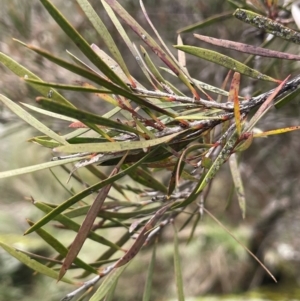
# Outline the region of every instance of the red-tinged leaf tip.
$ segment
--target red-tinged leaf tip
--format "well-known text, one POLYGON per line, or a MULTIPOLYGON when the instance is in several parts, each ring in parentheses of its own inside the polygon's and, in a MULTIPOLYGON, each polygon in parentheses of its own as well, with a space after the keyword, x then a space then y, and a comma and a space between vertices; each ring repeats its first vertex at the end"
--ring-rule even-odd
POLYGON ((79 121, 71 123, 68 127, 71 128, 87 128, 87 126, 81 122, 79 121))
POLYGON ((136 82, 132 79, 134 78, 130 77, 128 79, 130 82, 130 84, 132 88, 136 88, 137 87, 136 82))

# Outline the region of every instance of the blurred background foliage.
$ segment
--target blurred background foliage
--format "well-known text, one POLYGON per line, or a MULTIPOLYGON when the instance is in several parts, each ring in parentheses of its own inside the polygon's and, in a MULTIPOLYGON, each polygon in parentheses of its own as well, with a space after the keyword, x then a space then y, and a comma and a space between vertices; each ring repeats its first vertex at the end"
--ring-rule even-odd
MULTIPOLYGON (((265 299, 284 297, 287 292, 291 293, 300 281, 299 264, 300 260, 299 237, 300 222, 299 191, 299 168, 300 132, 293 132, 264 139, 256 139, 248 150, 241 155, 241 170, 247 195, 247 217, 243 221, 237 201, 232 193, 233 186, 228 167, 224 166, 214 182, 207 203, 210 210, 231 229, 232 233, 259 255, 279 280, 280 291, 275 297, 267 292, 265 299)), ((239 292, 262 285, 272 285, 270 279, 246 253, 243 248, 205 215, 195 233, 194 240, 186 247, 186 242, 189 232, 180 232, 182 264, 186 296, 239 292)), ((81 78, 53 64, 14 42, 13 38, 38 46, 67 59, 66 49, 82 58, 74 45, 59 28, 38 1, 2 0, 0 15, 0 51, 9 55, 47 81, 70 83, 81 78)), ((36 220, 40 215, 27 199, 32 196, 37 200, 59 203, 70 195, 56 182, 54 174, 64 181, 69 177, 67 171, 53 169, 53 174, 48 171, 41 171, 0 181, 0 236, 28 251, 49 254, 39 239, 33 235, 20 240, 20 236, 28 227, 24 217, 36 220)), ((176 44, 178 29, 220 13, 234 10, 229 1, 219 0, 171 0, 145 0, 144 4, 152 21, 168 46, 176 44)), ((0 250, 0 300, 58 300, 67 288, 63 284, 56 285, 54 281, 33 275, 30 271, 0 250)), ((50 152, 25 141, 38 133, 22 122, 6 108, 0 106, 1 171, 43 162, 51 158, 50 152)), ((173 261, 172 230, 165 229, 158 252, 153 288, 153 300, 172 300, 175 296, 173 261)), ((141 300, 146 276, 144 272, 152 252, 146 247, 120 279, 114 300, 141 300)), ((260 46, 265 37, 263 32, 230 18, 195 31, 201 34, 260 46)), ((105 50, 96 33, 76 2, 53 0, 55 4, 73 25, 87 40, 105 50)), ((0 92, 12 100, 32 103, 38 94, 0 64, 1 75, 0 92)), ((299 125, 300 99, 296 99, 280 110, 272 109, 258 125, 263 131, 289 125, 299 125)), ((188 55, 187 65, 191 76, 212 85, 220 87, 227 73, 227 69, 188 55)), ((252 61, 252 66, 273 77, 283 79, 289 74, 298 75, 299 62, 257 57, 252 61)), ((90 0, 91 4, 108 27, 117 44, 132 75, 143 83, 139 68, 97 0, 90 0)), ((93 94, 67 92, 63 94, 81 108, 100 113, 106 109, 93 94)), ((205 44, 195 39, 191 33, 182 34, 184 44, 201 46, 227 54, 243 62, 247 55, 205 44)), ((242 95, 252 95, 258 91, 263 92, 273 88, 272 84, 242 77, 242 95)), ((147 30, 151 31, 141 11, 138 0, 126 0, 121 3, 133 17, 147 30)), ((298 46, 276 38, 268 47, 276 50, 299 54, 298 46)), ((82 258, 95 257, 95 245, 87 241, 82 252, 82 258)), ((67 124, 48 119, 45 124, 57 131, 63 131, 67 124)), ((67 186, 71 191, 82 185, 72 179, 67 186)), ((129 31, 132 41, 140 44, 138 38, 129 31)), ((71 242, 73 237, 68 233, 62 239, 71 242)), ((56 233, 55 228, 49 227, 49 231, 56 233)), ((291 17, 287 11, 283 18, 291 17)), ((180 85, 181 90, 187 89, 180 85)), ((154 61, 160 66, 160 61, 154 61)))

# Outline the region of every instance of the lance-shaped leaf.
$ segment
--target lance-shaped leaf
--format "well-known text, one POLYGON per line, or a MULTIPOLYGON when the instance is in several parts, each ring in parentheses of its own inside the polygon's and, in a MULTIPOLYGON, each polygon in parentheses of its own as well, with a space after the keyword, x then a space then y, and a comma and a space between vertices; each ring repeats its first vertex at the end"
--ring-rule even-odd
POLYGON ((46 135, 64 145, 68 144, 68 142, 61 136, 57 134, 41 122, 39 121, 26 111, 14 102, 6 97, 0 94, 0 101, 11 110, 18 116, 30 125, 46 135))
MULTIPOLYGON (((136 217, 137 216, 143 216, 151 214, 157 211, 160 207, 161 206, 156 206, 146 209, 136 210, 128 212, 123 212, 109 211, 103 210, 98 213, 98 217, 102 217, 104 219, 110 219, 115 218, 120 220, 124 220, 136 217)), ((87 206, 83 206, 79 208, 73 209, 65 213, 64 215, 68 217, 73 218, 84 215, 88 212, 88 211, 90 207, 89 205, 87 206)))
POLYGON ((240 73, 236 72, 235 72, 232 79, 229 92, 228 101, 234 103, 234 110, 235 122, 238 135, 240 136, 242 131, 241 122, 240 105, 238 97, 240 82, 240 73))
POLYGON ((275 107, 276 109, 280 109, 281 108, 287 104, 291 101, 296 99, 297 95, 300 94, 300 88, 299 86, 296 90, 290 93, 289 93, 280 99, 275 103, 275 107))
POLYGON ((61 28, 70 38, 75 44, 86 56, 93 64, 97 67, 113 82, 119 85, 125 89, 128 89, 127 85, 114 73, 109 66, 108 66, 96 55, 87 42, 77 31, 64 17, 60 12, 50 1, 46 0, 40 0, 40 1, 52 17, 61 28))
POLYGON ((91 86, 89 86, 83 85, 85 86, 68 85, 60 84, 52 82, 43 82, 30 79, 24 78, 25 82, 31 83, 36 85, 65 90, 76 91, 74 92, 93 93, 104 93, 113 94, 113 92, 107 89, 98 89, 91 86))
POLYGON ((141 51, 143 56, 144 61, 148 68, 151 73, 157 81, 159 83, 165 83, 165 79, 162 76, 157 69, 155 65, 152 61, 146 50, 143 46, 140 46, 141 51))
MULTIPOLYGON (((43 229, 38 229, 36 232, 45 242, 61 255, 64 257, 67 255, 68 251, 69 250, 54 237, 48 232, 43 229)), ((74 260, 74 264, 83 269, 95 274, 97 274, 97 270, 80 259, 79 258, 75 258, 74 260)), ((32 221, 28 220, 26 221, 30 224, 28 225, 32 225, 34 224, 32 221)))
POLYGON ((105 180, 99 182, 83 190, 74 196, 70 198, 64 202, 54 209, 28 229, 24 234, 28 234, 43 226, 53 219, 65 210, 69 208, 76 203, 92 193, 121 178, 126 175, 128 171, 133 170, 141 164, 151 156, 155 150, 153 150, 147 154, 141 159, 137 162, 126 169, 111 177, 105 180))
POLYGON ((140 38, 149 46, 152 50, 182 81, 190 90, 193 94, 196 99, 200 99, 200 98, 197 92, 193 87, 190 82, 182 71, 170 57, 163 50, 156 42, 128 13, 116 0, 105 0, 105 2, 109 4, 114 11, 123 19, 140 38))
POLYGON ((276 51, 247 44, 232 41, 228 40, 219 39, 207 36, 196 34, 194 34, 194 36, 204 42, 225 48, 230 49, 232 49, 240 52, 247 53, 260 56, 276 58, 282 59, 293 60, 300 60, 300 56, 283 52, 276 51))
POLYGON ((155 264, 156 258, 156 242, 153 247, 151 260, 149 265, 147 274, 145 286, 144 290, 143 297, 142 301, 150 301, 151 297, 152 286, 152 282, 154 271, 155 264))
POLYGON ((37 112, 44 115, 55 118, 65 121, 72 122, 77 122, 77 120, 73 118, 68 117, 63 115, 54 113, 40 108, 26 103, 21 102, 19 103, 33 111, 37 112))
POLYGON ((133 87, 135 87, 135 83, 129 72, 121 54, 109 32, 105 25, 100 18, 93 8, 87 0, 77 0, 77 1, 96 30, 100 35, 111 53, 118 64, 126 75, 129 81, 133 87))
POLYGON ((111 152, 116 152, 130 150, 134 150, 147 148, 166 143, 170 142, 172 139, 178 135, 178 133, 173 134, 164 137, 141 141, 116 142, 95 143, 87 144, 76 144, 70 145, 70 147, 66 146, 62 146, 54 149, 54 151, 61 152, 71 153, 92 152, 104 152, 102 153, 111 152))
POLYGON ((164 214, 170 206, 171 205, 166 205, 157 211, 145 225, 139 234, 135 241, 129 249, 124 256, 123 256, 115 263, 114 268, 117 268, 123 266, 134 258, 142 247, 145 242, 147 238, 147 233, 153 229, 159 220, 164 214))
POLYGON ((243 218, 245 218, 246 214, 246 200, 245 195, 244 188, 237 160, 237 158, 236 154, 232 154, 229 159, 229 164, 236 193, 243 218))
POLYGON ((247 66, 243 64, 238 61, 231 58, 220 53, 210 50, 193 46, 189 46, 183 45, 184 46, 174 45, 175 48, 183 51, 206 60, 210 61, 222 66, 253 78, 274 82, 278 82, 278 80, 263 74, 258 71, 247 66))
POLYGON ((256 27, 260 29, 261 30, 262 29, 269 33, 270 33, 275 36, 292 42, 298 44, 300 44, 300 33, 294 30, 287 27, 276 21, 263 16, 248 10, 241 9, 237 9, 234 13, 233 15, 238 19, 246 23, 256 27))
MULTIPOLYGON (((58 273, 52 269, 51 269, 44 265, 31 258, 25 254, 18 251, 14 248, 0 241, 0 246, 7 252, 19 261, 21 262, 30 268, 37 272, 47 276, 51 278, 57 279, 58 275, 58 273)), ((74 282, 64 277, 62 281, 70 284, 74 284, 74 282)))
POLYGON ((57 161, 53 161, 39 164, 21 168, 7 171, 1 172, 0 173, 0 179, 2 178, 6 178, 19 175, 30 173, 41 170, 51 168, 53 167, 62 165, 75 162, 83 159, 83 157, 77 157, 75 158, 70 158, 57 161))
POLYGON ((251 131, 251 130, 255 125, 262 117, 268 110, 271 106, 271 103, 276 96, 280 91, 287 81, 289 77, 289 76, 273 91, 259 108, 249 122, 247 126, 246 132, 251 131))
POLYGON ((174 268, 176 285, 177 293, 177 297, 179 301, 183 301, 185 300, 184 295, 183 283, 181 267, 180 261, 179 246, 178 238, 177 233, 175 226, 174 227, 174 268))
MULTIPOLYGON (((0 52, 0 62, 18 76, 24 78, 29 78, 38 81, 42 82, 42 79, 37 76, 32 72, 14 60, 4 54, 0 52)), ((73 106, 68 100, 63 97, 63 96, 53 89, 51 89, 52 91, 52 99, 53 99, 66 105, 73 106)), ((33 84, 31 86, 36 90, 46 97, 49 93, 49 89, 45 87, 37 86, 33 84)))
POLYGON ((292 131, 299 130, 300 128, 300 126, 292 126, 290 127, 282 128, 258 133, 253 134, 253 137, 266 137, 272 135, 276 135, 281 134, 292 131))
MULTIPOLYGON (((63 277, 73 262, 76 258, 82 247, 87 237, 98 214, 109 192, 112 185, 112 181, 110 184, 101 189, 89 210, 70 248, 61 268, 59 274, 58 281, 63 277)), ((109 177, 109 178, 117 174, 126 157, 128 153, 126 153, 115 168, 114 168, 109 177)))

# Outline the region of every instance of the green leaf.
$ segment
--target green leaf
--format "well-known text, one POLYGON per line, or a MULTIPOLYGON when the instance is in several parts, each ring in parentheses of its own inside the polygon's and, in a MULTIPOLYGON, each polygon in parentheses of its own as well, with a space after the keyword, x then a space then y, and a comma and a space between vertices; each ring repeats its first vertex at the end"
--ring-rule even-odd
POLYGON ((141 141, 116 142, 95 143, 85 144, 77 144, 62 146, 54 149, 54 151, 69 153, 86 152, 114 152, 132 150, 141 149, 151 147, 165 143, 169 142, 179 134, 177 133, 170 135, 164 137, 153 139, 141 141))
MULTIPOLYGON (((31 259, 30 257, 10 246, 0 241, 0 246, 7 252, 19 261, 21 262, 30 268, 37 272, 45 275, 51 278, 57 279, 59 274, 55 271, 40 263, 35 260, 31 259)), ((64 277, 62 280, 63 281, 70 284, 74 284, 74 282, 73 281, 69 279, 64 277)))
POLYGON ((19 103, 33 111, 37 112, 44 115, 55 118, 66 121, 70 122, 74 122, 78 121, 78 120, 59 114, 54 113, 40 108, 35 106, 34 106, 24 103, 21 102, 19 103))
POLYGON ((134 82, 129 72, 121 54, 109 32, 105 25, 87 0, 77 0, 77 1, 96 30, 100 35, 111 53, 116 61, 123 71, 133 86, 134 82))
POLYGON ((278 80, 263 74, 258 71, 251 68, 229 57, 217 52, 203 48, 193 46, 189 46, 183 45, 184 46, 174 45, 175 48, 209 61, 210 61, 222 66, 253 78, 268 81, 274 82, 278 82, 278 80))
POLYGON ((183 301, 185 300, 183 287, 183 283, 181 267, 180 261, 179 246, 178 238, 177 233, 175 226, 173 226, 174 230, 174 262, 175 276, 177 292, 177 297, 178 301, 183 301))
POLYGON ((297 88, 297 89, 290 93, 289 93, 280 99, 275 103, 275 107, 276 109, 280 109, 281 108, 287 104, 291 101, 296 99, 296 95, 297 97, 300 93, 300 87, 297 88))
POLYGON ((12 170, 1 172, 0 173, 0 179, 2 178, 6 178, 19 175, 30 173, 41 170, 51 168, 57 166, 63 165, 68 163, 72 163, 83 159, 86 157, 75 157, 77 158, 72 158, 54 161, 39 164, 26 167, 12 170))
POLYGON ((55 140, 64 145, 68 144, 68 142, 61 136, 57 134, 35 118, 30 114, 14 102, 6 97, 0 94, 0 101, 1 101, 11 110, 18 116, 33 127, 40 131, 41 132, 55 140))
POLYGON ((147 187, 148 188, 152 188, 153 190, 162 192, 165 194, 167 193, 167 189, 160 181, 155 178, 155 175, 152 175, 142 167, 143 168, 137 168, 135 171, 128 173, 132 179, 136 182, 141 184, 147 187))
MULTIPOLYGON (((37 76, 14 60, 4 54, 0 52, 0 62, 18 76, 24 78, 29 78, 38 81, 43 82, 42 79, 37 76)), ((71 103, 55 90, 52 90, 52 99, 56 100, 57 101, 66 105, 73 106, 71 103)), ((36 90, 39 91, 42 95, 46 97, 49 93, 49 89, 45 87, 39 86, 32 84, 28 83, 36 90)))
POLYGON ((64 90, 68 90, 77 92, 90 93, 102 93, 113 94, 113 92, 107 89, 101 89, 93 88, 82 86, 68 85, 60 84, 52 82, 43 82, 35 80, 24 78, 25 82, 34 84, 39 86, 43 86, 47 87, 60 89, 64 90))
POLYGON ((88 300, 90 301, 98 301, 102 300, 109 291, 114 285, 115 283, 126 268, 128 264, 125 265, 121 267, 117 268, 116 268, 107 276, 106 276, 104 280, 93 296, 88 300))
POLYGON ((119 85, 128 91, 128 88, 126 84, 112 71, 110 67, 105 64, 94 52, 90 46, 87 42, 77 31, 64 17, 54 5, 50 1, 46 0, 40 0, 40 1, 52 17, 61 28, 90 61, 97 67, 113 82, 119 85))
POLYGON ((152 281, 154 272, 154 268, 156 259, 156 242, 153 247, 151 260, 148 268, 148 272, 147 274, 145 286, 143 296, 143 300, 141 301, 150 301, 152 288, 152 281))
POLYGON ((229 164, 236 193, 243 218, 245 219, 246 213, 246 201, 244 188, 242 179, 237 160, 237 158, 236 154, 232 154, 229 159, 229 164))

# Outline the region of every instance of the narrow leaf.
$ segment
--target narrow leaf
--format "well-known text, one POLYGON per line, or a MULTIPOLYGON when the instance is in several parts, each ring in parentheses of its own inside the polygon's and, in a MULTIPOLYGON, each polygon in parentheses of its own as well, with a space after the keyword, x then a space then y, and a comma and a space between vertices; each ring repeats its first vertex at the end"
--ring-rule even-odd
MULTIPOLYGON (((16 250, 16 249, 0 241, 0 246, 7 252, 19 261, 21 262, 30 268, 37 272, 45 275, 51 278, 57 279, 58 275, 59 274, 55 271, 40 263, 21 252, 16 250)), ((64 277, 62 281, 70 284, 74 284, 74 282, 64 277)))
POLYGON ((152 282, 154 270, 156 258, 156 242, 153 247, 151 260, 149 265, 147 274, 145 286, 144 290, 143 297, 142 301, 149 301, 151 300, 152 282))
POLYGON ((234 103, 234 110, 235 122, 238 135, 239 136, 240 136, 242 131, 241 122, 240 106, 238 97, 240 82, 240 73, 236 72, 235 72, 232 79, 229 92, 228 101, 234 103))
POLYGON ((177 233, 175 226, 174 227, 174 262, 175 276, 177 292, 177 298, 179 301, 183 301, 185 300, 184 296, 183 281, 181 267, 180 261, 179 246, 178 238, 177 233))
POLYGON ((43 82, 35 80, 24 78, 25 82, 34 84, 36 85, 43 86, 47 87, 73 91, 87 93, 104 93, 113 94, 113 92, 107 89, 98 89, 93 87, 83 86, 68 85, 60 84, 52 82, 43 82))
MULTIPOLYGON (((24 78, 29 78, 38 81, 42 82, 42 79, 37 76, 32 72, 26 68, 21 65, 17 62, 4 54, 0 52, 0 62, 18 76, 24 78)), ((52 90, 52 99, 56 100, 57 101, 66 105, 73 106, 71 103, 55 90, 52 90)), ((46 97, 49 93, 49 89, 45 87, 38 86, 29 83, 35 90, 39 91, 42 95, 46 97)))
POLYGON ((177 133, 170 135, 164 137, 153 139, 141 141, 116 142, 95 143, 85 144, 77 144, 62 146, 54 149, 54 151, 61 152, 69 153, 94 152, 114 152, 130 150, 140 149, 152 147, 158 145, 169 142, 179 134, 177 133))
POLYGON ((147 238, 147 233, 153 229, 159 220, 164 214, 170 206, 166 205, 158 210, 157 211, 145 225, 132 245, 129 249, 124 256, 123 256, 115 263, 114 267, 116 268, 124 265, 133 259, 137 254, 142 247, 145 242, 147 238))
POLYGON ((225 48, 230 49, 232 49, 240 52, 247 53, 260 56, 276 58, 291 60, 300 60, 300 56, 283 52, 276 51, 246 44, 227 40, 219 39, 207 36, 196 34, 194 34, 195 37, 207 43, 225 48))
POLYGON ((238 164, 236 154, 232 154, 229 159, 229 164, 235 189, 239 204, 239 206, 241 210, 243 218, 245 219, 246 213, 246 201, 243 183, 242 180, 238 164))
POLYGON ((75 157, 77 158, 72 158, 54 161, 39 164, 26 167, 12 170, 1 172, 0 173, 0 179, 2 178, 6 178, 19 175, 30 173, 37 171, 54 167, 69 163, 74 163, 72 162, 78 161, 83 159, 83 157, 75 157))
POLYGON ((14 102, 6 97, 0 94, 0 101, 1 101, 11 110, 18 116, 33 127, 40 131, 41 132, 55 140, 64 145, 68 144, 68 142, 61 136, 57 134, 35 118, 30 114, 14 102))
POLYGON ((273 93, 268 96, 268 97, 264 102, 259 108, 249 122, 247 126, 246 132, 250 131, 259 120, 268 110, 271 106, 271 103, 276 96, 288 80, 289 76, 273 91, 273 93))
POLYGON ((271 135, 276 135, 292 131, 299 130, 300 128, 300 126, 292 126, 290 127, 282 128, 274 130, 266 131, 267 132, 257 133, 253 134, 253 137, 265 137, 271 135))
POLYGON ((210 61, 222 66, 253 78, 274 82, 278 82, 278 80, 263 74, 258 71, 251 68, 241 63, 240 62, 229 57, 214 51, 206 49, 193 46, 189 46, 183 45, 184 46, 174 45, 175 48, 209 61, 210 61))

